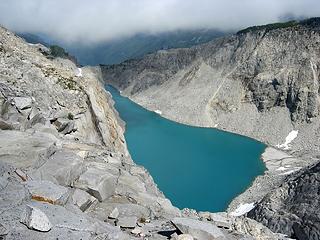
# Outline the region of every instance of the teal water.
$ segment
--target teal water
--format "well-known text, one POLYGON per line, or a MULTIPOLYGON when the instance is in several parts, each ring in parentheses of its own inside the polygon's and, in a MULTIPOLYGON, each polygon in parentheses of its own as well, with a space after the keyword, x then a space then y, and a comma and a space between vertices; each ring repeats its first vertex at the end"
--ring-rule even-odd
POLYGON ((232 199, 245 190, 257 176, 263 174, 265 167, 260 157, 265 148, 265 145, 250 138, 210 128, 193 127, 177 123, 166 119, 153 112, 147 110, 127 98, 120 95, 118 91, 110 86, 106 86, 107 90, 111 93, 115 102, 115 107, 126 124, 125 136, 130 154, 135 162, 145 167, 152 175, 159 188, 172 202, 176 206, 180 208, 192 208, 198 210, 215 212, 225 210, 232 199))

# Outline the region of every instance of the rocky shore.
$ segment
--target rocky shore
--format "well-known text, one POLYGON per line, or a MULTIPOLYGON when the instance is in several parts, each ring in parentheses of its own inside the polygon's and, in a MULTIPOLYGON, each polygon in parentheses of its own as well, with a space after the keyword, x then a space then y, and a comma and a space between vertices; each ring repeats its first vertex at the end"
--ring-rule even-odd
POLYGON ((196 212, 188 209, 179 210, 161 193, 147 171, 133 162, 128 152, 123 134, 123 123, 119 118, 113 107, 113 101, 99 80, 99 70, 88 68, 78 69, 71 61, 59 58, 51 59, 49 50, 43 46, 28 44, 5 28, 0 28, 0 239, 150 239, 287 239, 284 235, 274 233, 266 227, 256 221, 243 216, 233 216, 223 213, 196 212))

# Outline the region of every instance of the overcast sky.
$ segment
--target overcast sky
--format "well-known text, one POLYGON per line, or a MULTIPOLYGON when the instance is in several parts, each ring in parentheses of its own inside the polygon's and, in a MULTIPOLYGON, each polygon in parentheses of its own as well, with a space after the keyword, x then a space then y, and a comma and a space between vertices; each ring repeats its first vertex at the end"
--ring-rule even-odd
POLYGON ((320 0, 0 0, 0 24, 14 31, 25 32, 44 33, 54 38, 68 42, 98 42, 143 32, 159 32, 179 29, 216 28, 222 30, 235 30, 248 26, 273 22, 286 15, 303 16, 320 16, 320 0))

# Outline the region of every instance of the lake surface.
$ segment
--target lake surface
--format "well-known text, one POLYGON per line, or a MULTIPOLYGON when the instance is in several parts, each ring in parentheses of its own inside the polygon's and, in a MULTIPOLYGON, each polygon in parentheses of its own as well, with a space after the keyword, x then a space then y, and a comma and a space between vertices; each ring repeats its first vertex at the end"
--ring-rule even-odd
POLYGON ((174 205, 182 209, 186 207, 198 210, 215 212, 225 210, 232 199, 244 191, 253 181, 259 175, 263 174, 265 167, 260 157, 266 146, 258 141, 242 136, 211 128, 205 128, 193 127, 167 120, 156 113, 147 110, 123 96, 113 87, 107 86, 107 90, 111 93, 115 102, 115 107, 126 124, 125 136, 130 154, 134 162, 145 167, 152 175, 159 188, 174 205))

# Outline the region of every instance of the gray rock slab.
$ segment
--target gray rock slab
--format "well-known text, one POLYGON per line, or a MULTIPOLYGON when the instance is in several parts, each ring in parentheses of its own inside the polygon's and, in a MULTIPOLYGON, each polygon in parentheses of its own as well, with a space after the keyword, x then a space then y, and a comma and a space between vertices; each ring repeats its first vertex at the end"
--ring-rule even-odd
POLYGON ((194 238, 189 234, 181 234, 179 235, 178 235, 176 239, 179 240, 193 240, 194 238))
POLYGON ((213 222, 213 224, 219 227, 221 227, 229 229, 232 227, 232 219, 224 212, 220 212, 216 213, 209 213, 209 218, 208 220, 213 222))
POLYGON ((186 218, 173 218, 172 223, 183 233, 192 235, 194 238, 201 239, 213 240, 218 239, 226 239, 225 235, 223 234, 219 228, 210 223, 204 222, 198 220, 186 218))
POLYGON ((27 182, 26 187, 34 200, 46 202, 53 204, 64 205, 67 201, 69 196, 69 192, 68 188, 58 185, 55 184, 49 181, 43 180, 45 181, 39 181, 33 180, 27 182))
POLYGON ((0 139, 5 139, 5 141, 0 141, 0 148, 1 150, 0 161, 5 162, 19 168, 24 168, 32 166, 38 166, 46 160, 48 156, 52 154, 55 148, 55 140, 45 135, 39 135, 23 132, 16 131, 12 130, 13 131, 0 131, 0 139))
POLYGON ((47 216, 40 210, 35 207, 28 205, 27 205, 21 217, 20 222, 24 224, 30 229, 32 229, 43 232, 47 232, 51 230, 52 226, 47 216))
POLYGON ((3 130, 13 130, 14 128, 11 124, 7 122, 0 118, 0 129, 3 130))
POLYGON ((7 228, 2 224, 0 222, 0 240, 2 236, 3 239, 4 237, 5 236, 9 233, 9 232, 7 228))
POLYGON ((16 107, 20 110, 24 110, 28 108, 31 108, 32 104, 32 99, 29 97, 16 97, 12 99, 14 100, 13 101, 16 107))
POLYGON ((73 204, 74 204, 79 207, 82 211, 84 211, 90 207, 96 200, 96 198, 95 198, 86 192, 82 190, 78 189, 76 189, 73 194, 72 196, 72 200, 73 204))
POLYGON ((33 173, 33 178, 41 180, 48 180, 60 185, 67 186, 72 186, 74 182, 80 175, 84 170, 83 159, 77 155, 69 151, 59 150, 52 155, 47 162, 35 171, 33 173))
POLYGON ((79 178, 75 183, 75 186, 86 191, 96 198, 100 201, 102 201, 108 198, 113 195, 115 191, 116 181, 116 177, 113 175, 103 170, 98 169, 93 167, 89 167, 79 178))
POLYGON ((137 223, 137 217, 132 216, 130 217, 119 217, 117 222, 117 226, 119 226, 125 228, 135 228, 137 223))
POLYGON ((117 219, 119 215, 119 211, 118 208, 114 208, 111 213, 110 213, 108 217, 111 219, 117 219))
MULTIPOLYGON (((0 220, 3 218, 8 222, 12 224, 9 229, 9 233, 7 236, 7 240, 43 239, 65 239, 76 240, 109 239, 120 240, 129 239, 127 234, 123 233, 119 228, 90 217, 86 214, 78 210, 66 208, 58 205, 31 201, 25 204, 38 209, 44 213, 51 222, 52 228, 50 231, 45 233, 28 229, 25 225, 19 222, 19 216, 17 221, 16 218, 16 211, 23 207, 12 208, 8 211, 5 212, 4 216, 0 216, 0 220)), ((24 209, 22 209, 20 214, 23 214, 24 209)))

